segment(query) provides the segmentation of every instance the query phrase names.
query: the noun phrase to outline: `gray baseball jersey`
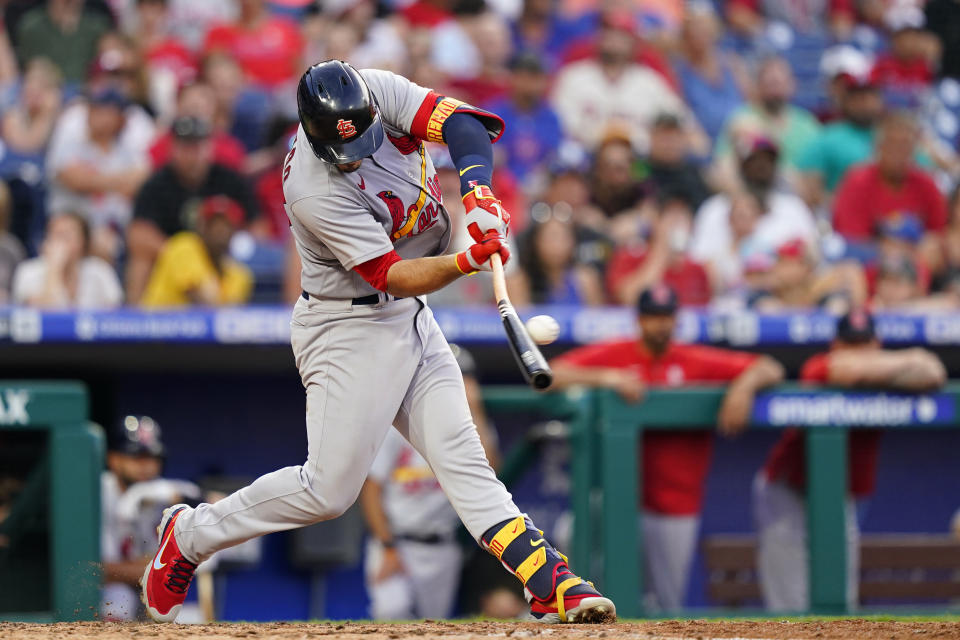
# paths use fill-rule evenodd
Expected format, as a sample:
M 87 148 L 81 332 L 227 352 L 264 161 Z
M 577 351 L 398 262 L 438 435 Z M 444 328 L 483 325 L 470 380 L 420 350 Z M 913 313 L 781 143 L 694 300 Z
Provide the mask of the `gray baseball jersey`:
M 443 206 L 439 180 L 429 155 L 411 131 L 413 121 L 424 102 L 436 95 L 404 78 L 384 70 L 361 70 L 361 74 L 378 104 L 387 138 L 378 150 L 355 172 L 344 173 L 314 156 L 301 126 L 298 130 L 295 145 L 286 158 L 283 170 L 283 188 L 287 212 L 302 265 L 301 287 L 313 296 L 324 299 L 348 299 L 368 295 L 377 291 L 351 269 L 395 249 L 403 259 L 439 255 L 446 251 L 450 238 L 450 219 Z

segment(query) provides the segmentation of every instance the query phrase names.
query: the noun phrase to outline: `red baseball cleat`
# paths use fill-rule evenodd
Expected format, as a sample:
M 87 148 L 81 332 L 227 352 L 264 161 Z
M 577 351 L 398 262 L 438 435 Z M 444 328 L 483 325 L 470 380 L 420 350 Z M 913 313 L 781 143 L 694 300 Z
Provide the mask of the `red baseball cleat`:
M 541 601 L 534 598 L 530 600 L 530 615 L 536 621 L 546 623 L 586 623 L 599 624 L 616 622 L 617 617 L 614 603 L 596 590 L 591 583 L 585 581 L 573 574 L 564 563 L 557 567 L 555 579 L 556 586 L 553 601 Z
M 174 524 L 178 516 L 187 509 L 188 505 L 178 504 L 166 509 L 157 530 L 159 549 L 153 560 L 145 569 L 141 582 L 141 598 L 150 617 L 157 622 L 172 622 L 176 620 L 186 596 L 187 591 L 197 566 L 184 558 L 179 549 L 174 533 Z

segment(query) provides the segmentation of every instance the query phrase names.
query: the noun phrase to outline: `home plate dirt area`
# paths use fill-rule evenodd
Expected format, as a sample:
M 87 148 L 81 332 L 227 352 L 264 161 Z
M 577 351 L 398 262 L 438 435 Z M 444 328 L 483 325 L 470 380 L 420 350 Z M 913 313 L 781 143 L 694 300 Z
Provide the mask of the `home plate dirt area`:
M 351 622 L 286 623 L 226 623 L 203 625 L 158 625 L 147 623 L 114 623 L 86 622 L 50 624 L 0 623 L 0 637 L 4 640 L 37 640 L 51 638 L 75 640 L 115 640 L 135 638 L 139 640 L 178 640 L 188 638 L 202 638 L 206 640 L 228 640 L 238 638 L 257 638 L 295 640 L 328 636 L 350 640 L 391 640 L 410 639 L 479 640 L 490 638 L 534 638 L 541 640 L 640 638 L 646 640 L 768 639 L 773 640 L 845 640 L 960 639 L 960 621 L 905 622 L 844 619 L 794 622 L 773 620 L 753 621 L 699 620 L 628 622 L 600 625 L 575 625 L 549 626 L 532 623 L 484 622 L 357 623 Z

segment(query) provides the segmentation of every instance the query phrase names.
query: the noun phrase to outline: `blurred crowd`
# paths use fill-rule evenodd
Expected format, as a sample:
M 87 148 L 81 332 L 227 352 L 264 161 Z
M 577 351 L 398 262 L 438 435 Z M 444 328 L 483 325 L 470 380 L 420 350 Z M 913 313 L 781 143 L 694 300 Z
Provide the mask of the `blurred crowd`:
M 950 0 L 6 0 L 0 44 L 0 302 L 48 307 L 222 305 L 293 300 L 299 292 L 299 266 L 289 238 L 279 168 L 296 128 L 295 84 L 306 65 L 331 57 L 387 70 L 504 116 L 507 131 L 498 145 L 494 189 L 513 215 L 512 241 L 518 246 L 509 284 L 517 304 L 633 304 L 641 290 L 662 281 L 678 292 L 682 304 L 772 311 L 820 307 L 839 313 L 865 304 L 874 309 L 930 310 L 960 308 L 960 154 L 960 3 Z M 438 294 L 435 304 L 483 304 L 491 297 L 488 282 L 471 277 Z M 444 148 L 430 147 L 454 222 L 462 218 L 457 176 Z

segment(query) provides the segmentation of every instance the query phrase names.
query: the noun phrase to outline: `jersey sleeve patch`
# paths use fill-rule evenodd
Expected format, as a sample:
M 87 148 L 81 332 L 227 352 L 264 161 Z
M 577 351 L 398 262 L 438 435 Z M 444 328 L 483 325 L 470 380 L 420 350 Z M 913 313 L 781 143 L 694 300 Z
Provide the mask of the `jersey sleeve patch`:
M 478 108 L 459 100 L 439 95 L 431 91 L 424 100 L 414 118 L 411 128 L 411 133 L 422 139 L 437 143 L 445 143 L 443 131 L 444 124 L 453 113 L 464 113 L 472 115 L 484 125 L 492 142 L 496 142 L 502 136 L 505 126 L 503 119 L 491 112 Z
M 443 97 L 435 106 L 427 121 L 424 138 L 432 142 L 443 143 L 443 124 L 459 107 L 465 104 L 461 101 L 446 97 Z

